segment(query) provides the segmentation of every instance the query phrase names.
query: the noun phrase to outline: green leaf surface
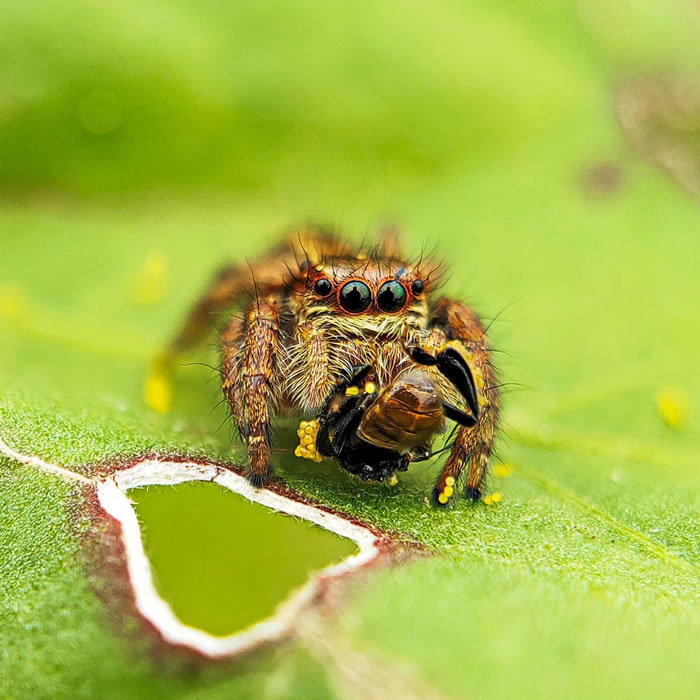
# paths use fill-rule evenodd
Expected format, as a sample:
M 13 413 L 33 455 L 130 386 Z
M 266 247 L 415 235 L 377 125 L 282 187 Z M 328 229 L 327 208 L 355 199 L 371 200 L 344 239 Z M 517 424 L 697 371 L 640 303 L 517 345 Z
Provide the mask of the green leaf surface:
M 161 416 L 143 402 L 143 382 L 150 363 L 217 264 L 260 254 L 290 224 L 312 218 L 336 224 L 356 240 L 388 218 L 402 225 L 408 255 L 433 246 L 452 268 L 445 292 L 466 300 L 493 323 L 490 333 L 507 386 L 498 459 L 512 465 L 507 476 L 491 475 L 488 491 L 502 494 L 501 502 L 436 511 L 425 500 L 438 465 L 415 465 L 394 488 L 356 483 L 333 466 L 294 459 L 292 425 L 281 426 L 275 472 L 286 484 L 321 503 L 425 546 L 435 556 L 377 572 L 352 585 L 337 617 L 324 618 L 325 633 L 370 661 L 451 697 L 693 697 L 700 681 L 696 654 L 700 638 L 700 374 L 697 370 L 700 238 L 699 206 L 653 154 L 628 146 L 615 118 L 614 95 L 629 75 L 692 75 L 698 70 L 697 12 L 682 4 L 589 1 L 562 7 L 554 3 L 327 3 L 121 2 L 104 9 L 67 0 L 49 7 L 33 2 L 0 6 L 4 40 L 0 46 L 0 189 L 0 437 L 14 449 L 85 474 L 99 474 L 110 461 L 144 454 L 189 455 L 241 464 L 213 370 L 195 363 L 177 368 L 173 410 Z M 14 697 L 322 697 L 347 691 L 347 680 L 308 637 L 241 662 L 198 666 L 152 658 L 145 641 L 109 621 L 81 551 L 80 491 L 61 479 L 0 458 L 0 695 Z M 691 171 L 700 164 L 700 118 L 691 109 L 674 125 Z M 661 395 L 681 417 L 674 428 L 659 410 Z M 216 364 L 216 351 L 205 348 L 187 361 Z M 160 290 L 155 299 L 144 298 L 144 283 Z

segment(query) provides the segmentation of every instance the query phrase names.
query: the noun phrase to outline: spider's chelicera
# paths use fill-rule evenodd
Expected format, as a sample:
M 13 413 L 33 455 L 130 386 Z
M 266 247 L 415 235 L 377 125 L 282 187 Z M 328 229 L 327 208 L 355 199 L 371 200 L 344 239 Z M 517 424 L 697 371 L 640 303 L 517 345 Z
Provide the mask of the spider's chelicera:
M 465 304 L 445 297 L 433 298 L 439 267 L 422 259 L 412 263 L 402 258 L 392 231 L 384 234 L 374 252 L 347 251 L 347 245 L 331 234 L 306 229 L 252 264 L 223 267 L 194 308 L 168 351 L 170 359 L 205 337 L 211 314 L 247 299 L 243 317 L 231 317 L 221 333 L 221 371 L 223 391 L 248 454 L 248 477 L 253 484 L 261 486 L 271 469 L 271 423 L 278 413 L 303 415 L 296 455 L 320 461 L 323 457 L 334 458 L 342 468 L 366 480 L 391 480 L 395 472 L 432 456 L 435 437 L 446 430 L 447 421 L 455 421 L 447 446 L 449 454 L 432 492 L 435 504 L 448 504 L 466 467 L 464 493 L 469 499 L 479 498 L 498 421 L 499 398 L 484 329 L 477 315 Z

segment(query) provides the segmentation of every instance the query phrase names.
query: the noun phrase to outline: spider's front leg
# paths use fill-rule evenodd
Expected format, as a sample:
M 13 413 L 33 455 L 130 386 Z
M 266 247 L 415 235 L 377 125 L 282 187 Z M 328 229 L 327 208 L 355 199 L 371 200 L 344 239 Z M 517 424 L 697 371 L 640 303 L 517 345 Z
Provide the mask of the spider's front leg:
M 499 406 L 499 395 L 495 385 L 484 328 L 476 314 L 465 305 L 442 297 L 434 305 L 431 315 L 432 326 L 437 332 L 442 333 L 448 342 L 434 356 L 420 349 L 413 350 L 412 357 L 421 364 L 435 365 L 458 390 L 472 414 L 472 421 L 459 420 L 459 416 L 462 412 L 457 409 L 445 411 L 447 415 L 461 423 L 447 461 L 435 484 L 432 496 L 437 505 L 447 505 L 464 468 L 468 463 L 468 471 L 464 490 L 466 498 L 477 501 L 481 495 L 481 489 L 491 451 L 498 422 Z
M 246 308 L 243 319 L 233 319 L 221 334 L 221 348 L 222 388 L 231 408 L 235 424 L 247 448 L 249 464 L 248 479 L 254 486 L 261 486 L 270 472 L 270 432 L 271 420 L 279 402 L 278 360 L 280 335 L 279 302 L 276 297 L 270 296 L 264 299 L 250 301 Z
M 333 234 L 313 226 L 302 227 L 287 240 L 283 240 L 257 259 L 236 264 L 227 264 L 219 269 L 190 310 L 183 324 L 167 346 L 160 354 L 157 360 L 164 368 L 169 368 L 178 356 L 194 347 L 204 340 L 212 327 L 213 314 L 226 310 L 241 300 L 256 295 L 265 296 L 276 292 L 302 275 L 298 262 L 308 260 L 313 266 L 326 256 L 340 254 L 345 244 Z

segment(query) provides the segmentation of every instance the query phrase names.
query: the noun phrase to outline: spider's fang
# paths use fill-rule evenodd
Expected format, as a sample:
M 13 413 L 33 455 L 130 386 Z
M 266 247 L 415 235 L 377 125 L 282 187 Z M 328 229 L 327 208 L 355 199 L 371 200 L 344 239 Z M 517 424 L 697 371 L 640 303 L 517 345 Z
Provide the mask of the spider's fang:
M 437 357 L 437 363 L 440 370 L 457 388 L 461 393 L 475 418 L 479 417 L 479 403 L 473 375 L 468 364 L 459 351 L 452 346 L 448 345 Z

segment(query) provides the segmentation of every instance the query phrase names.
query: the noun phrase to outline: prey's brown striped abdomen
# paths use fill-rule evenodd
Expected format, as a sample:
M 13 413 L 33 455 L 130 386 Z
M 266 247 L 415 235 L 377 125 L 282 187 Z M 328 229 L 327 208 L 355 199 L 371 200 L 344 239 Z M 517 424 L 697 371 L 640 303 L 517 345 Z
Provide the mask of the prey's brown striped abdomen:
M 383 389 L 364 415 L 359 427 L 359 435 L 366 441 L 377 446 L 403 453 L 419 446 L 429 444 L 433 436 L 444 429 L 444 418 L 441 398 L 429 377 L 421 369 L 414 369 L 402 374 L 392 383 Z

